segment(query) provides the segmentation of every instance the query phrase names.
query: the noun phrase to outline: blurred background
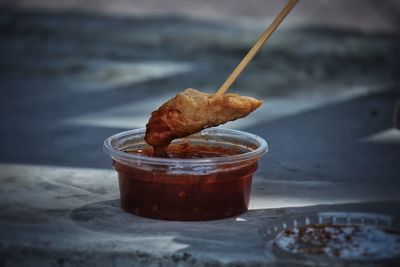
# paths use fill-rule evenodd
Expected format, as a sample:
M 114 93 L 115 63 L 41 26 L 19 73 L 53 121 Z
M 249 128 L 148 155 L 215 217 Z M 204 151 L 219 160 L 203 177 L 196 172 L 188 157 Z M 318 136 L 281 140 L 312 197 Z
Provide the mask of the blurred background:
M 69 0 L 60 1 L 44 0 L 0 0 L 0 104 L 1 140 L 0 161 L 7 166 L 37 166 L 83 168 L 111 169 L 110 159 L 102 152 L 102 143 L 105 138 L 119 131 L 145 126 L 151 111 L 183 89 L 190 87 L 214 93 L 286 2 L 258 0 L 241 1 L 147 0 L 89 0 L 85 1 Z M 229 91 L 264 99 L 265 105 L 246 118 L 225 126 L 253 132 L 265 138 L 270 144 L 270 153 L 263 158 L 253 196 L 269 193 L 284 197 L 286 188 L 265 189 L 264 183 L 273 184 L 275 180 L 339 182 L 346 181 L 363 184 L 366 188 L 355 195 L 353 199 L 396 197 L 399 187 L 400 136 L 395 124 L 399 107 L 400 17 L 400 3 L 394 0 L 376 1 L 359 0 L 349 1 L 302 0 L 273 35 L 270 40 Z M 332 191 L 327 187 L 309 192 L 310 198 L 321 200 L 320 195 L 326 193 L 324 202 L 349 196 L 347 186 Z M 289 203 L 300 203 L 296 199 Z
M 207 92 L 215 92 L 284 5 L 285 0 L 163 0 L 0 0 L 0 266 L 124 266 L 131 262 L 151 263 L 156 266 L 169 261 L 170 265 L 199 266 L 203 259 L 211 259 L 213 266 L 222 259 L 227 264 L 242 265 L 245 260 L 265 263 L 267 254 L 258 233 L 258 228 L 269 220 L 296 213 L 328 211 L 364 211 L 388 214 L 399 218 L 400 179 L 400 0 L 301 0 L 234 84 L 229 91 L 262 99 L 265 104 L 247 117 L 224 126 L 257 134 L 269 142 L 269 152 L 261 158 L 258 170 L 253 178 L 250 206 L 251 210 L 240 218 L 191 224 L 197 226 L 146 220 L 123 212 L 119 204 L 118 182 L 109 157 L 102 150 L 103 141 L 112 134 L 145 126 L 152 110 L 185 88 L 191 87 Z

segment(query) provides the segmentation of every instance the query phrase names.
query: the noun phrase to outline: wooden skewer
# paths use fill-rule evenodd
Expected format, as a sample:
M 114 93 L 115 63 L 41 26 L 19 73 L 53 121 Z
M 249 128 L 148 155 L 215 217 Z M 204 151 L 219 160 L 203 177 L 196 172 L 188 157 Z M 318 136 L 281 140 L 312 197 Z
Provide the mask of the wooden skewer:
M 280 12 L 271 24 L 259 38 L 247 54 L 237 66 L 215 94 L 211 99 L 215 99 L 223 95 L 230 87 L 233 83 L 256 54 L 269 38 L 279 25 L 283 21 L 287 15 L 293 8 L 299 0 L 290 0 L 286 5 Z

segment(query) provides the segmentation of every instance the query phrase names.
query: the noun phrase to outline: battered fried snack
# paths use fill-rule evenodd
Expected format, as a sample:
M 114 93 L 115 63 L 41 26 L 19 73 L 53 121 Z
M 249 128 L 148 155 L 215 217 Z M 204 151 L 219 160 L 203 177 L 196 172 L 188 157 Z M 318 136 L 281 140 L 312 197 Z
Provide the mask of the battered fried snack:
M 261 105 L 262 101 L 246 96 L 240 96 L 236 94 L 226 94 L 214 100 L 211 99 L 213 95 L 200 92 L 194 89 L 189 88 L 163 104 L 158 110 L 152 112 L 151 117 L 146 126 L 146 130 L 145 141 L 154 147 L 154 156 L 166 156 L 166 149 L 169 143 L 174 139 L 184 137 L 200 131 L 206 128 L 212 127 L 234 120 L 244 117 L 253 111 Z

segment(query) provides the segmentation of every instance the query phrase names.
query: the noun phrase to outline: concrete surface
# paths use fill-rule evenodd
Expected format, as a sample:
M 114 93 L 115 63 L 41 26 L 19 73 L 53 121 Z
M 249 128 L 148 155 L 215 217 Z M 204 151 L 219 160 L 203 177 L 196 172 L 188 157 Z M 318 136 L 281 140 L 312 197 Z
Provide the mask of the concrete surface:
M 246 213 L 234 218 L 204 222 L 169 222 L 142 218 L 124 212 L 120 207 L 114 173 L 109 171 L 79 168 L 61 168 L 20 165 L 3 165 L 0 180 L 1 184 L 0 193 L 1 229 L 0 233 L 2 266 L 86 266 L 90 265 L 101 266 L 274 266 L 279 263 L 284 266 L 291 266 L 289 260 L 277 258 L 268 248 L 268 240 L 264 238 L 261 229 L 273 225 L 276 220 L 302 214 L 314 214 L 321 211 L 350 211 L 384 213 L 399 218 L 399 202 L 373 202 L 361 204 L 351 204 L 316 206 L 296 208 L 253 209 Z M 298 191 L 306 192 L 304 188 Z
M 327 27 L 297 27 L 292 24 L 275 33 L 267 47 L 260 53 L 230 90 L 266 100 L 264 106 L 248 118 L 226 125 L 260 135 L 269 142 L 270 151 L 262 160 L 253 184 L 250 211 L 239 218 L 208 222 L 188 223 L 147 220 L 125 213 L 119 208 L 116 176 L 111 169 L 111 161 L 101 150 L 102 141 L 112 133 L 143 126 L 151 110 L 171 96 L 189 86 L 211 92 L 220 85 L 262 30 L 260 24 L 205 21 L 172 16 L 164 17 L 121 17 L 72 12 L 46 12 L 34 10 L 0 9 L 0 16 L 0 111 L 0 163 L 0 265 L 7 266 L 222 266 L 255 266 L 283 264 L 268 252 L 259 231 L 266 223 L 293 214 L 331 210 L 367 211 L 388 214 L 398 218 L 400 196 L 399 131 L 394 128 L 394 112 L 399 96 L 399 35 L 392 33 L 371 33 Z

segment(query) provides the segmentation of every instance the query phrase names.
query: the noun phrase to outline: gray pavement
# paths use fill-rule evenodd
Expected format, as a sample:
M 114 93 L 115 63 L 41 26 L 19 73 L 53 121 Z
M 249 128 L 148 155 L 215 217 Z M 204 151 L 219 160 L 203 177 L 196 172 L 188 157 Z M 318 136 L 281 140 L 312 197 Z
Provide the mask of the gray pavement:
M 0 264 L 7 266 L 66 266 L 109 265 L 122 266 L 163 265 L 170 266 L 273 265 L 279 262 L 274 256 L 266 255 L 265 242 L 258 231 L 268 222 L 286 215 L 334 210 L 382 212 L 398 218 L 400 191 L 400 132 L 394 128 L 394 108 L 399 98 L 399 53 L 400 37 L 393 33 L 372 33 L 334 28 L 288 26 L 277 32 L 264 50 L 260 53 L 230 90 L 263 99 L 266 104 L 248 118 L 226 125 L 260 135 L 269 142 L 270 150 L 262 159 L 254 180 L 251 199 L 251 211 L 239 217 L 220 221 L 195 223 L 163 222 L 143 219 L 124 213 L 119 206 L 116 175 L 111 169 L 111 161 L 102 151 L 102 142 L 109 135 L 127 129 L 143 127 L 152 109 L 187 86 L 210 92 L 215 90 L 238 62 L 262 30 L 260 25 L 196 20 L 180 17 L 126 17 L 89 14 L 0 9 L 0 86 L 0 137 L 2 141 L 0 152 Z

